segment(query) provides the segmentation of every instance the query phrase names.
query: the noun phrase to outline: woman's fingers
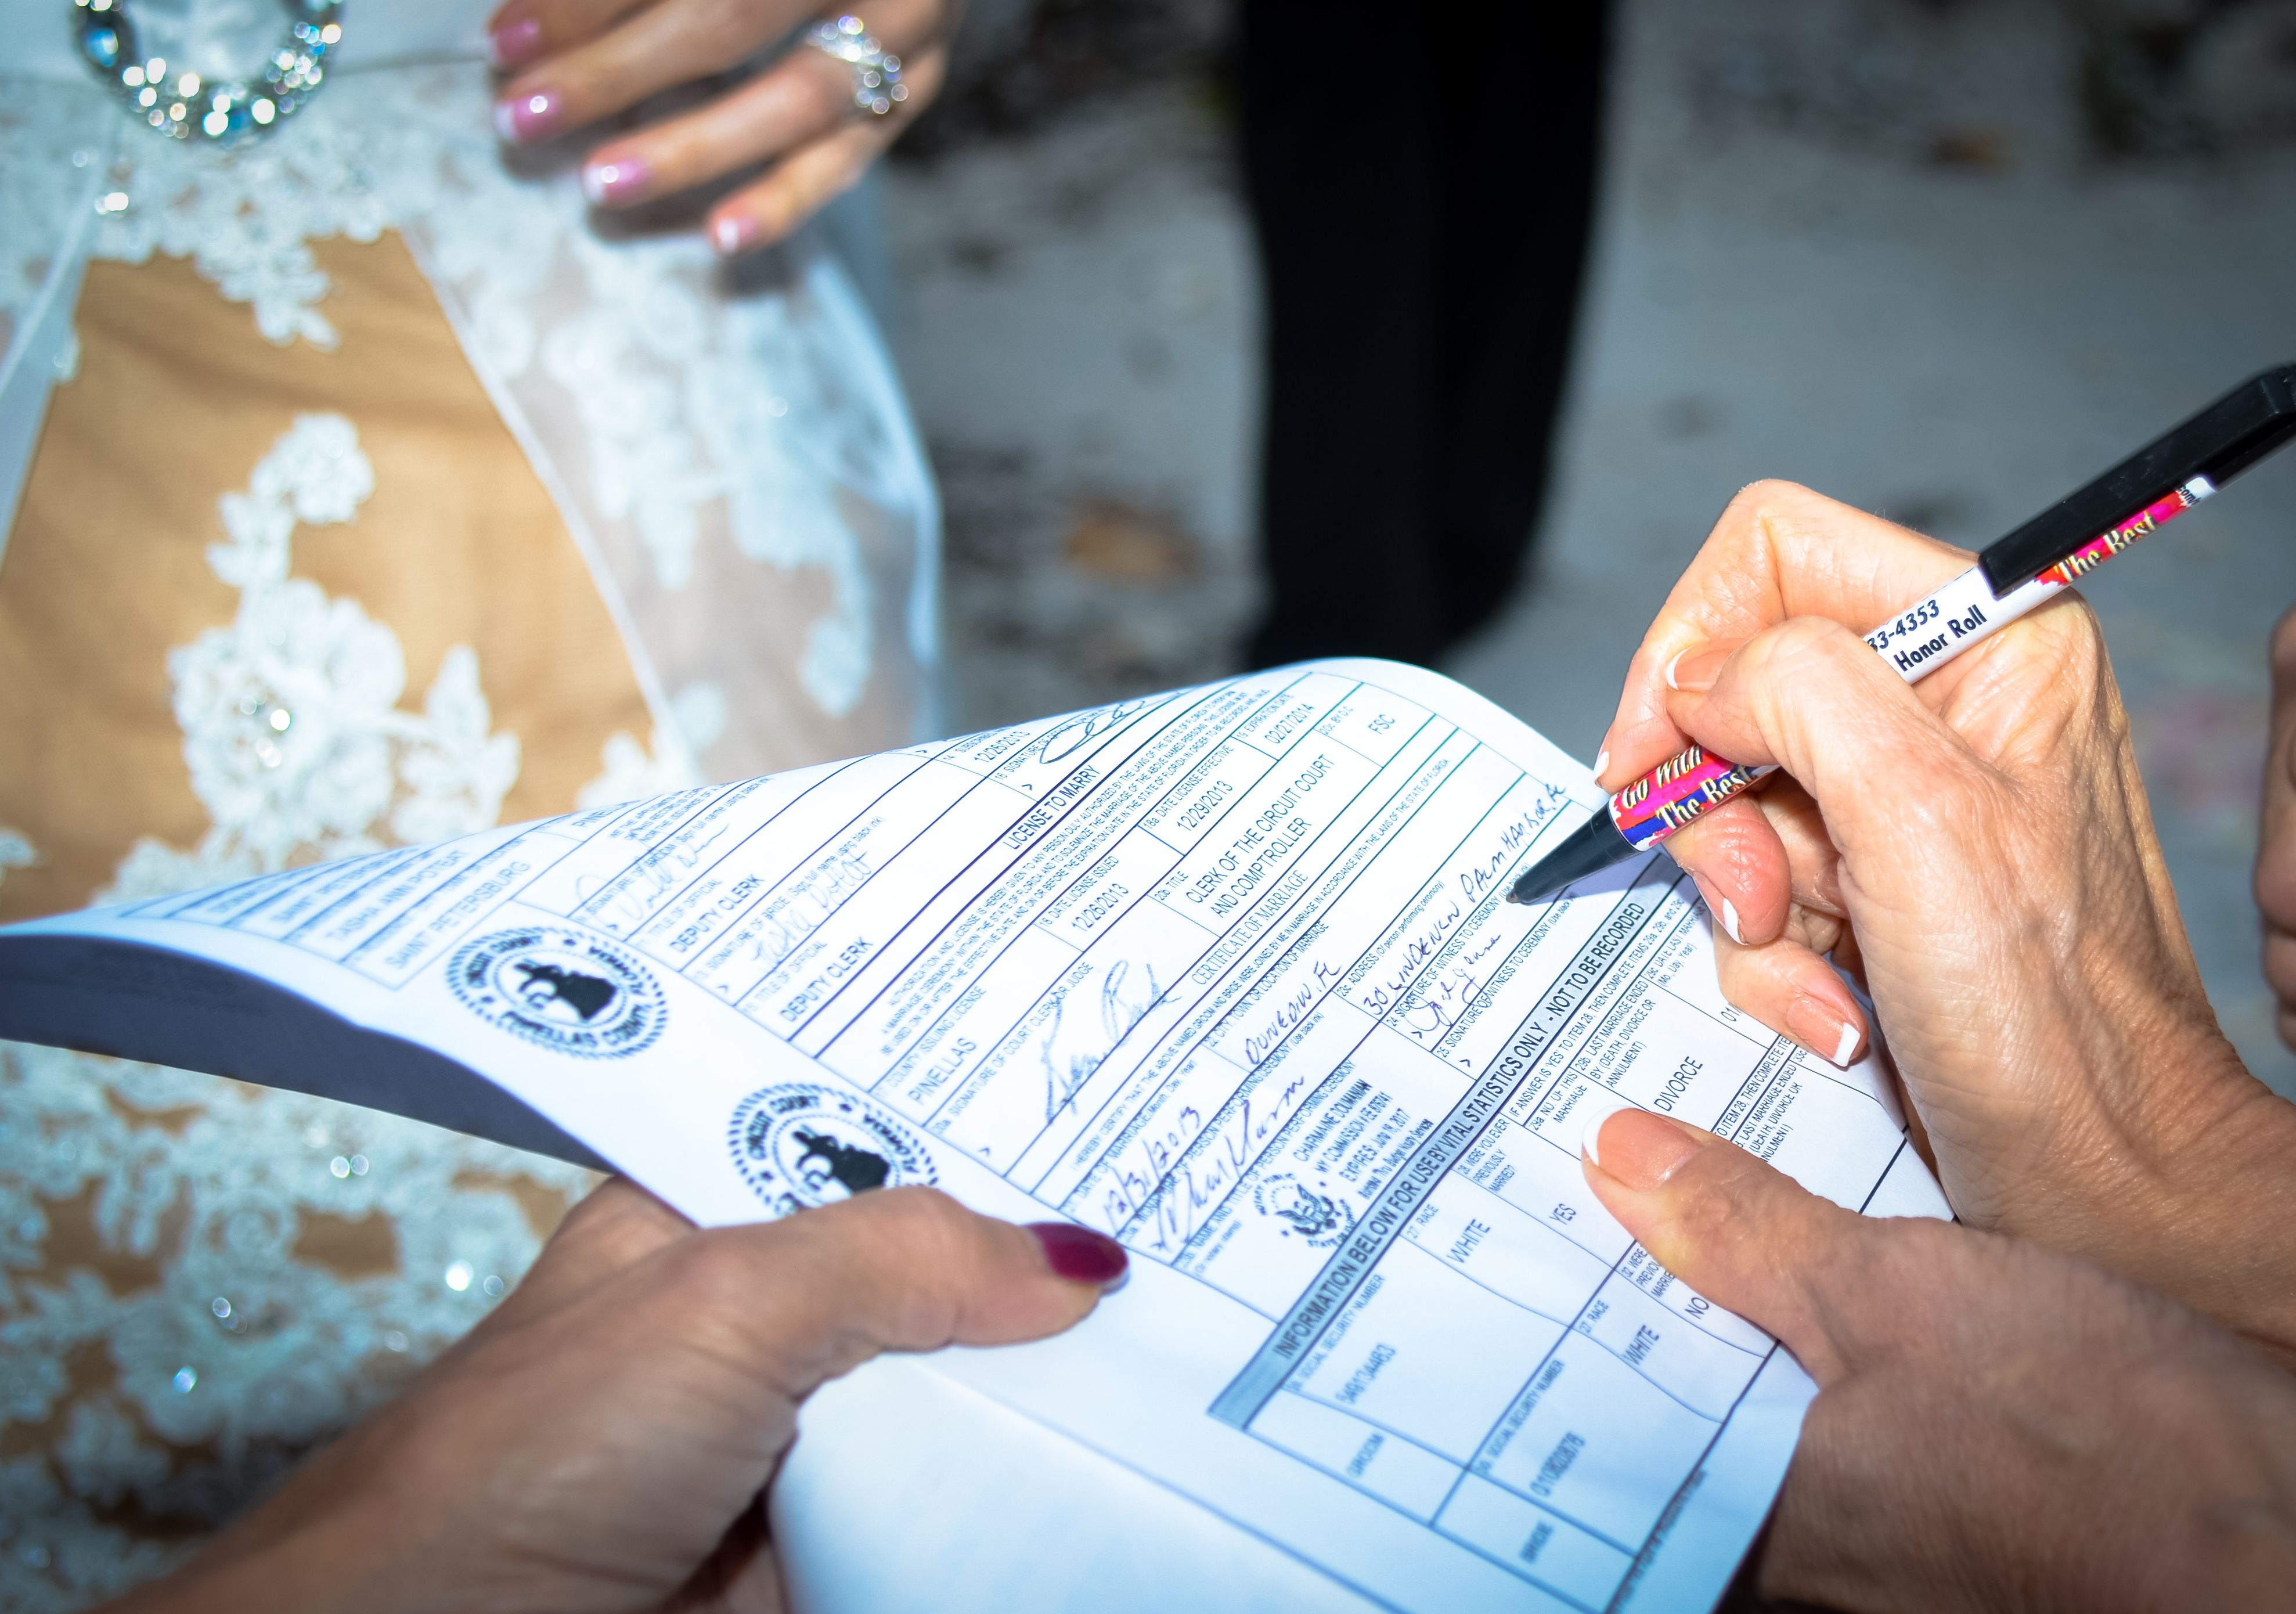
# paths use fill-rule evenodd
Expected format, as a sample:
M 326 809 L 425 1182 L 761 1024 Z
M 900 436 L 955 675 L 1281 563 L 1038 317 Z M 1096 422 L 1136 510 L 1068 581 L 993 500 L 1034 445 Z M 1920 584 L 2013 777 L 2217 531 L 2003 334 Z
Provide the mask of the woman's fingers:
M 823 207 L 856 184 L 899 133 L 912 112 L 906 109 L 890 115 L 846 125 L 800 147 L 761 178 L 723 199 L 711 209 L 708 228 L 710 241 L 723 255 L 732 256 L 772 244 L 791 233 Z M 922 59 L 912 79 L 922 94 L 909 104 L 917 107 L 938 86 L 947 56 L 938 48 Z
M 522 143 L 545 139 L 582 127 L 660 91 L 726 70 L 760 49 L 791 27 L 804 12 L 800 0 L 764 0 L 733 6 L 707 0 L 660 0 L 631 12 L 611 29 L 520 74 L 503 88 L 496 103 L 496 124 L 504 139 Z
M 1850 990 L 1824 954 L 1841 934 L 1838 922 L 1815 917 L 1816 934 L 1809 934 L 1800 922 L 1789 930 L 1805 933 L 1784 935 L 1762 946 L 1744 946 L 1717 938 L 1718 981 L 1729 1004 L 1840 1069 L 1852 1065 L 1867 1043 L 1866 1018 Z
M 1824 805 L 1827 835 L 1854 866 L 1861 852 L 1886 859 L 1909 838 L 1949 840 L 1969 829 L 1977 793 L 1992 776 L 1964 741 L 1856 636 L 1834 622 L 1806 617 L 1764 631 L 1730 655 L 1708 689 L 1669 693 L 1672 718 L 1713 751 L 1749 764 L 1780 764 Z M 1969 658 L 1983 657 L 2018 631 L 2014 627 Z
M 1667 849 L 1694 879 L 1716 921 L 1718 978 L 1722 995 L 1732 1005 L 1841 1068 L 1849 1066 L 1866 1047 L 1869 1029 L 1865 1012 L 1826 955 L 1852 945 L 1841 905 L 1839 859 L 1813 800 L 1792 780 L 1780 775 L 1769 786 L 1710 811 L 1668 840 Z
M 2279 1001 L 2277 1025 L 2284 1042 L 2296 1047 L 2296 610 L 2290 611 L 2276 625 L 2270 641 L 2271 712 L 2253 889 L 2264 927 L 2263 971 L 2267 983 Z
M 489 1316 L 504 1323 L 520 1323 L 567 1304 L 694 1231 L 693 1224 L 652 1194 L 623 1177 L 611 1177 L 570 1210 L 529 1270 Z
M 665 1251 L 662 1259 L 680 1264 L 670 1281 L 696 1344 L 716 1344 L 758 1365 L 792 1399 L 884 1350 L 923 1351 L 951 1344 L 986 1345 L 1041 1338 L 1075 1324 L 1126 1276 L 1127 1257 L 1116 1241 L 1068 1223 L 1021 1226 L 979 1215 L 931 1189 L 887 1189 L 772 1224 L 709 1230 Z
M 513 70 L 583 43 L 648 0 L 509 0 L 498 7 L 487 24 L 492 64 L 498 70 Z
M 1617 772 L 1631 777 L 1668 758 L 1685 743 L 1667 711 L 1668 670 L 1688 652 L 1734 645 L 1789 618 L 1816 615 L 1843 624 L 1857 634 L 1868 631 L 1969 567 L 1971 555 L 1791 483 L 1763 480 L 1743 489 L 1724 511 L 1696 558 L 1672 591 L 1632 660 L 1616 717 L 1603 741 Z
M 783 160 L 767 174 L 716 202 L 709 214 L 708 239 L 728 257 L 778 242 L 857 180 L 938 90 L 946 69 L 947 49 L 936 45 L 903 67 L 911 98 L 890 115 L 855 117 L 847 69 L 815 50 L 799 51 L 772 71 L 693 112 L 603 145 L 586 161 L 582 182 L 593 201 L 608 207 L 623 207 L 683 190 L 779 155 Z
M 1635 1108 L 1598 1116 L 1580 1143 L 1587 1180 L 1609 1210 L 1661 1266 L 1707 1299 L 1740 1315 L 1781 1339 L 1823 1389 L 1853 1367 L 1857 1330 L 1839 1329 L 1847 1293 L 1858 1286 L 1875 1225 L 1809 1192 L 1753 1155 L 1702 1129 Z
M 521 142 L 538 140 L 586 126 L 661 91 L 731 69 L 786 34 L 808 13 L 802 0 L 660 0 L 630 14 L 603 35 L 539 63 L 505 86 L 497 102 L 497 124 L 506 139 Z M 881 47 L 904 60 L 933 45 L 940 14 L 936 0 L 889 0 L 871 11 L 869 21 Z M 820 52 L 800 45 L 775 68 L 775 73 L 795 71 L 816 85 L 835 87 L 850 106 L 851 70 Z
M 701 107 L 599 146 L 583 165 L 583 185 L 593 201 L 610 207 L 626 206 L 678 192 L 785 152 L 847 125 L 851 111 L 849 70 L 816 49 L 795 50 L 771 70 Z
M 1792 877 L 1784 846 L 1760 806 L 1752 798 L 1742 797 L 1716 807 L 1675 833 L 1663 844 L 1680 866 L 1692 876 L 1724 937 L 1739 945 L 1759 945 L 1775 939 L 1786 923 L 1792 892 Z

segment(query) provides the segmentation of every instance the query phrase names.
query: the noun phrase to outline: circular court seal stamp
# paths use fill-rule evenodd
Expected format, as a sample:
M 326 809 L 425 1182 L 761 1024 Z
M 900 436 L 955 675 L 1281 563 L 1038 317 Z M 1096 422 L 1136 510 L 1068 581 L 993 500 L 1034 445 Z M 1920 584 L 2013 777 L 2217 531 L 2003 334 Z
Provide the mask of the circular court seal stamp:
M 602 938 L 568 927 L 539 925 L 497 932 L 464 944 L 450 961 L 447 978 L 456 997 L 483 1019 L 506 1031 L 561 1053 L 592 1058 L 614 1058 L 636 1053 L 658 1039 L 667 1017 L 666 1001 L 653 973 L 633 953 Z
M 1254 1207 L 1261 1216 L 1283 1223 L 1278 1236 L 1299 1238 L 1313 1248 L 1331 1248 L 1342 1241 L 1354 1220 L 1343 1195 L 1320 1178 L 1310 1184 L 1286 1171 L 1264 1177 L 1252 1187 Z
M 730 1147 L 741 1175 L 775 1217 L 840 1200 L 876 1188 L 935 1184 L 938 1179 L 929 1152 L 910 1125 L 884 1106 L 859 1094 L 809 1082 L 769 1086 L 750 1094 L 734 1110 L 727 1129 Z

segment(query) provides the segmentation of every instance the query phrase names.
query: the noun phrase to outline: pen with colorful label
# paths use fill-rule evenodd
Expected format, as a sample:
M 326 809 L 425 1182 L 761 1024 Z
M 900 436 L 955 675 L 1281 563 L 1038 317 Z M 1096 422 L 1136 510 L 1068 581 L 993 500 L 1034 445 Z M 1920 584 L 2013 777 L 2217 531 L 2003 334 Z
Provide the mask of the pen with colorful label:
M 1863 636 L 1909 684 L 1918 680 L 2029 612 L 2216 492 L 2227 481 L 2296 436 L 2296 365 L 2264 372 L 1984 551 L 1975 566 Z M 1515 881 L 1507 898 L 1517 903 L 1545 901 L 1571 883 L 1641 854 L 1714 807 L 1744 792 L 1776 768 L 1736 764 L 1693 746 L 1634 781 Z

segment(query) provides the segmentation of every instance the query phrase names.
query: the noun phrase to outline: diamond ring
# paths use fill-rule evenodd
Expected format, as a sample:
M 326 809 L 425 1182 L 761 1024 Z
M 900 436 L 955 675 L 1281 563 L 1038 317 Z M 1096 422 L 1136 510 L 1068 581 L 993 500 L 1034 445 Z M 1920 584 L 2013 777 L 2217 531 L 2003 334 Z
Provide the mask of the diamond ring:
M 850 74 L 856 111 L 882 118 L 907 98 L 908 92 L 900 77 L 900 58 L 884 51 L 868 32 L 859 17 L 849 13 L 818 22 L 804 36 L 803 43 L 845 64 Z

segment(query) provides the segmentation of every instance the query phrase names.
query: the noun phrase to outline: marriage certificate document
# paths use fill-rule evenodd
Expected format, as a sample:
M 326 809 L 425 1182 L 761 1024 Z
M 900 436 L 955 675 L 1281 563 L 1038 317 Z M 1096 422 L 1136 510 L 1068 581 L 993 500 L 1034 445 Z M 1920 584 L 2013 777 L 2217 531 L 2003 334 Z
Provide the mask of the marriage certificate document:
M 939 1353 L 929 1364 L 1161 1483 L 1384 1606 L 1436 1611 L 1705 1608 L 1719 1594 L 1767 1513 L 1813 1387 L 1775 1341 L 1675 1280 L 1605 1212 L 1583 1179 L 1578 1145 L 1588 1115 L 1623 1100 L 1718 1131 L 1841 1204 L 1878 1215 L 1947 1214 L 1878 1068 L 1837 1069 L 1730 1009 L 1717 990 L 1709 920 L 1686 876 L 1658 853 L 1529 907 L 1503 900 L 1513 878 L 1602 802 L 1587 772 L 1499 709 L 1433 673 L 1380 661 L 1325 660 L 904 750 L 260 877 L 235 885 L 0 930 L 0 1035 L 173 1063 L 398 1110 L 621 1170 L 702 1225 L 757 1221 L 893 1185 L 933 1184 L 990 1215 L 1070 1218 L 1124 1241 L 1135 1275 L 1071 1334 L 1034 1346 Z

